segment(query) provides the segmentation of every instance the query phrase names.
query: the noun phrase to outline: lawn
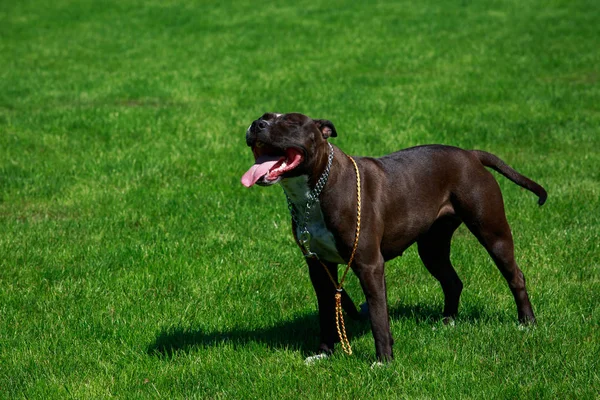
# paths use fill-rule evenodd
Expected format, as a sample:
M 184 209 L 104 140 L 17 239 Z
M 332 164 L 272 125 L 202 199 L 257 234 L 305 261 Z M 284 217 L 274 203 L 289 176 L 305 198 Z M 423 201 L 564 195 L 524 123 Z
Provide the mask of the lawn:
M 377 398 L 599 398 L 600 392 L 600 7 L 598 1 L 394 1 L 358 2 L 335 0 L 262 3 L 253 0 L 212 2 L 23 0 L 0 3 L 0 398 L 215 398 Z M 377 156 L 418 144 L 441 143 L 490 151 L 549 190 L 548 204 L 538 207 L 535 196 L 498 175 L 515 239 L 517 261 L 526 275 L 538 326 L 519 328 L 511 292 L 484 250 L 463 226 L 456 232 L 451 257 L 465 286 L 455 327 L 441 324 L 442 292 L 412 249 L 386 266 L 396 359 L 386 367 L 370 369 L 376 355 L 368 323 L 347 323 L 354 356 L 341 353 L 308 367 L 302 362 L 318 345 L 316 302 L 304 262 L 291 237 L 285 199 L 279 187 L 245 189 L 238 180 L 254 161 L 243 137 L 251 121 L 268 111 L 297 112 L 334 121 L 339 136 L 332 141 L 349 154 Z M 364 301 L 355 275 L 348 276 L 347 289 L 357 303 Z

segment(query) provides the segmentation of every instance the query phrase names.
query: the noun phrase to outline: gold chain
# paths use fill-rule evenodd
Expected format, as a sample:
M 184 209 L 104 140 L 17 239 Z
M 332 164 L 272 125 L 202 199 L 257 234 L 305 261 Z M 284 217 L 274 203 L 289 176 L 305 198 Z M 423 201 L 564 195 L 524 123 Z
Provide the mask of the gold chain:
M 354 159 L 350 156 L 347 157 L 352 161 L 356 174 L 357 198 L 357 218 L 355 238 L 350 258 L 346 268 L 339 285 L 337 289 L 341 289 L 344 280 L 354 259 L 355 255 L 358 245 L 360 233 L 361 221 L 361 182 L 359 170 L 357 165 Z
M 360 233 L 361 219 L 361 183 L 359 169 L 354 159 L 350 156 L 347 157 L 352 161 L 356 174 L 357 200 L 357 218 L 355 238 L 351 254 L 347 265 L 340 281 L 338 285 L 334 279 L 326 265 L 318 258 L 316 259 L 320 262 L 337 291 L 335 295 L 335 310 L 336 326 L 341 345 L 343 350 L 346 354 L 351 355 L 352 351 L 349 341 L 346 334 L 346 330 L 342 310 L 341 297 L 341 293 L 343 289 L 343 283 L 354 259 L 358 245 Z

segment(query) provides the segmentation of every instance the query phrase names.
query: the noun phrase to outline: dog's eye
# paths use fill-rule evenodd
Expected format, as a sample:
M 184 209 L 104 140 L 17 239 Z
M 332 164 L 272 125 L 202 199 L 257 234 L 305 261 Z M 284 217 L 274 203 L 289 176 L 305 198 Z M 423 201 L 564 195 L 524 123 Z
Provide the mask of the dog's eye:
M 257 141 L 255 147 L 260 148 L 264 146 L 264 142 L 260 141 Z

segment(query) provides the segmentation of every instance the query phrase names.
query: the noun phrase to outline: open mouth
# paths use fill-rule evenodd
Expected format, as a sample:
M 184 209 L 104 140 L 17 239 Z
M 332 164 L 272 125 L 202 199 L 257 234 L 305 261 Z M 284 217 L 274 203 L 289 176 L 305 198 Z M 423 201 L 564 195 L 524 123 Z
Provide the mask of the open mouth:
M 278 182 L 283 174 L 296 168 L 303 161 L 303 154 L 299 149 L 293 148 L 289 148 L 282 150 L 266 145 L 262 142 L 258 142 L 252 149 L 255 157 L 255 164 L 241 177 L 241 182 L 245 187 L 250 187 L 257 183 L 260 185 L 269 185 Z

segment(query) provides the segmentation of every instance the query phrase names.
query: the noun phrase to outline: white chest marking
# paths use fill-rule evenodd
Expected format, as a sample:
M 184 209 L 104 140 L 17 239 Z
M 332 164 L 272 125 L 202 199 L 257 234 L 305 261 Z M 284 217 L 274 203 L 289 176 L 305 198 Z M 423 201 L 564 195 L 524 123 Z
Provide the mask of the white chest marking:
M 288 196 L 294 205 L 299 224 L 296 228 L 296 236 L 300 237 L 301 230 L 305 227 L 300 225 L 305 224 L 311 236 L 309 246 L 311 251 L 317 254 L 320 260 L 342 264 L 345 262 L 338 253 L 333 235 L 327 228 L 324 219 L 320 204 L 317 202 L 311 209 L 308 215 L 306 213 L 306 207 L 308 200 L 308 195 L 310 191 L 308 185 L 308 179 L 305 175 L 299 177 L 283 179 L 280 183 L 285 190 Z

